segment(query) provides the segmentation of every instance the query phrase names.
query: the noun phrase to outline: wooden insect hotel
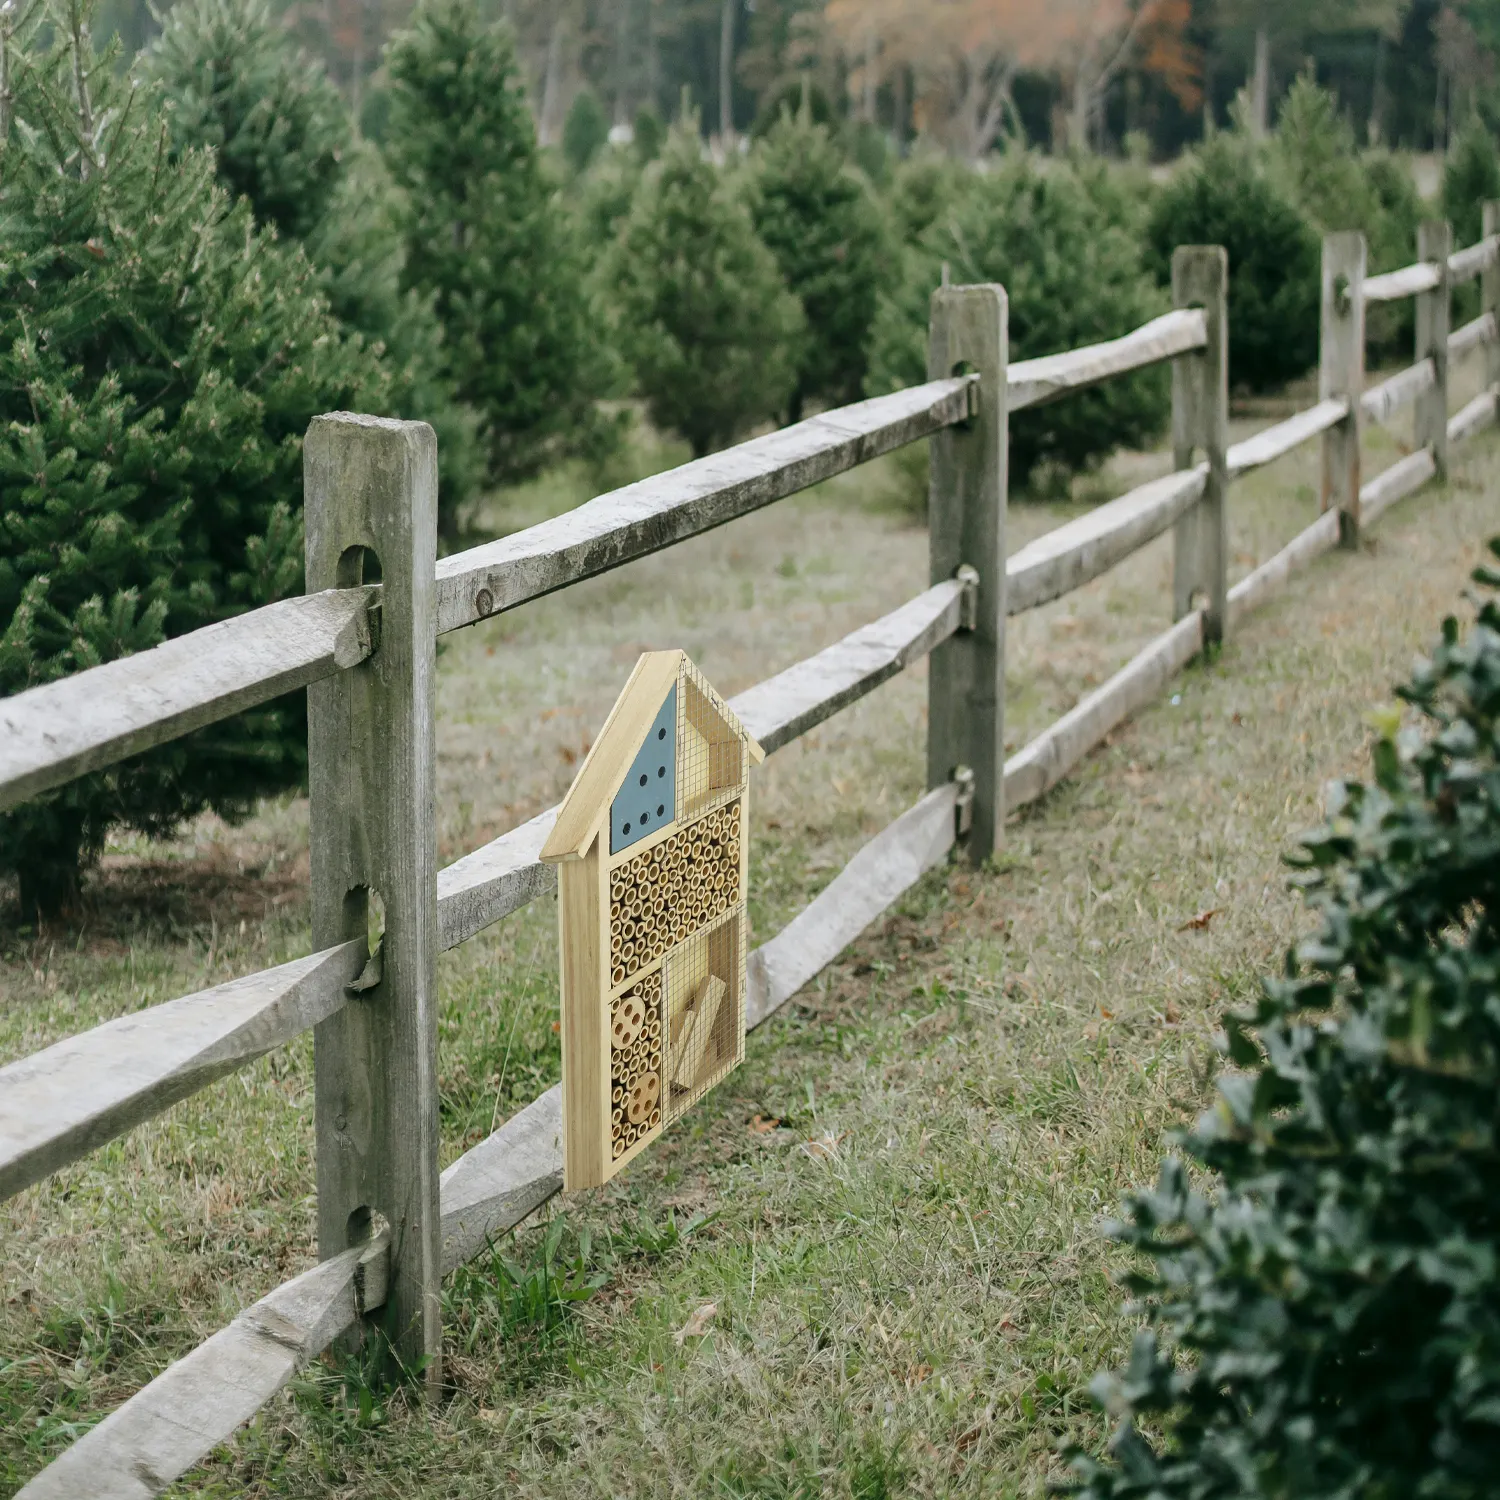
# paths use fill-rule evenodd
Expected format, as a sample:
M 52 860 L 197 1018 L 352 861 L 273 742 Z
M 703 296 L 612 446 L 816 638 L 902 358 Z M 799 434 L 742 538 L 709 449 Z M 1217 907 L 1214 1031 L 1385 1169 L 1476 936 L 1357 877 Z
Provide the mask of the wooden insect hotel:
M 745 1030 L 746 907 L 748 770 L 765 754 L 683 652 L 674 650 L 643 654 L 566 797 L 540 857 L 559 867 L 565 1186 L 570 1190 L 604 1183 L 743 1059 Z

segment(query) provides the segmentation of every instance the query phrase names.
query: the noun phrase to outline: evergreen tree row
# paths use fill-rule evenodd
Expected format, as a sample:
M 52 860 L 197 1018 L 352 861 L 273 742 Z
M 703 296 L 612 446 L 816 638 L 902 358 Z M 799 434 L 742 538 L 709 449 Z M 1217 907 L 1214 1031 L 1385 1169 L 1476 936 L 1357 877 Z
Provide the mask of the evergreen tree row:
M 1238 130 L 1214 138 L 1160 187 L 1142 165 L 1002 156 L 982 175 L 939 156 L 892 161 L 872 138 L 830 119 L 809 93 L 787 97 L 744 155 L 716 165 L 689 110 L 669 131 L 643 112 L 628 145 L 613 145 L 601 110 L 579 107 L 558 153 L 538 149 L 509 30 L 462 0 L 421 0 L 386 50 L 384 94 L 362 111 L 381 138 L 361 138 L 342 95 L 262 0 L 176 0 L 155 43 L 129 68 L 88 41 L 89 0 L 24 0 L 5 48 L 12 96 L 0 109 L 0 261 L 6 280 L 0 516 L 0 692 L 9 694 L 301 590 L 300 441 L 312 415 L 342 406 L 430 421 L 439 436 L 441 530 L 452 547 L 477 497 L 574 455 L 598 461 L 617 447 L 632 408 L 703 455 L 758 428 L 924 379 L 928 298 L 944 276 L 1007 286 L 1014 359 L 1119 336 L 1164 309 L 1170 249 L 1188 241 L 1229 247 L 1232 380 L 1254 390 L 1300 375 L 1316 358 L 1319 232 L 1364 228 L 1376 270 L 1409 260 L 1422 207 L 1404 163 L 1358 150 L 1330 95 L 1303 79 L 1266 144 Z M 303 778 L 304 715 L 300 696 L 138 758 L 0 818 L 0 871 L 19 875 L 27 914 L 64 906 L 111 825 L 159 834 L 206 807 L 232 817 Z M 1156 369 L 1013 419 L 1012 487 L 1043 489 L 1126 445 L 1155 441 L 1167 417 L 1166 373 Z M 1500 193 L 1494 143 L 1476 124 L 1451 158 L 1443 202 L 1462 244 L 1478 236 L 1478 203 Z M 1378 350 L 1406 347 L 1411 328 L 1394 312 L 1371 328 Z

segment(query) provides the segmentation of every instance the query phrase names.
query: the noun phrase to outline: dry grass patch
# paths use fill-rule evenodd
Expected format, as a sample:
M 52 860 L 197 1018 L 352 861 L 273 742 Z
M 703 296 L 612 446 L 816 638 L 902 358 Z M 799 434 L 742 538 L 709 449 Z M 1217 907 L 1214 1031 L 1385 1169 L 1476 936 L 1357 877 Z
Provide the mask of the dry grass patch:
M 1164 1130 L 1205 1096 L 1216 1016 L 1272 964 L 1300 924 L 1278 857 L 1316 813 L 1323 780 L 1361 764 L 1363 719 L 1454 599 L 1500 513 L 1493 440 L 1464 453 L 1455 482 L 1399 506 L 1360 554 L 1331 557 L 1037 807 L 1013 820 L 993 868 L 939 871 L 750 1042 L 747 1064 L 617 1183 L 574 1199 L 448 1284 L 450 1398 L 427 1410 L 368 1384 L 355 1366 L 317 1367 L 181 1492 L 289 1496 L 1038 1494 L 1063 1437 L 1098 1435 L 1083 1387 L 1128 1339 L 1096 1227 L 1125 1185 L 1153 1174 Z M 12 1490 L 77 1431 L 313 1256 L 310 1047 L 304 1038 L 0 1208 L 0 1490 Z M 675 550 L 449 639 L 440 664 L 440 838 L 447 859 L 556 800 L 640 648 L 680 644 L 730 694 L 901 602 L 926 584 L 925 538 L 890 501 L 902 471 L 884 462 Z M 173 846 L 117 845 L 77 928 L 40 936 L 11 927 L 0 938 L 0 1057 L 15 1058 L 92 1023 L 306 951 L 305 806 L 291 799 L 234 831 L 206 818 Z M 763 937 L 820 887 L 859 843 L 920 793 L 925 682 L 915 671 L 770 760 L 755 782 L 752 922 Z M 441 960 L 444 1161 L 556 1079 L 554 908 L 542 902 Z M 1012 623 L 1007 738 L 1019 746 L 1167 624 L 1170 542 L 1164 539 L 1080 593 Z M 1314 515 L 1313 451 L 1235 489 L 1236 573 L 1262 560 Z M 1015 505 L 1012 548 L 1070 512 Z M 537 513 L 579 498 L 554 486 L 525 497 Z M 1122 460 L 1115 482 L 1133 482 L 1158 459 Z

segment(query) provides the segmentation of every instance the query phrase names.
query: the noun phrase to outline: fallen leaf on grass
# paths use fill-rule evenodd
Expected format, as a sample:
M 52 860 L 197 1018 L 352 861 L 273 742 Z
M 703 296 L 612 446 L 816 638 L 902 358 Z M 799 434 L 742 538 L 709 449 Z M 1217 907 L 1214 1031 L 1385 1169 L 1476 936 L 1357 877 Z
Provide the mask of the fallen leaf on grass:
M 747 1128 L 752 1134 L 763 1135 L 768 1134 L 781 1127 L 782 1122 L 779 1118 L 758 1113 L 747 1123 Z
M 1223 909 L 1215 908 L 1208 908 L 1199 912 L 1178 927 L 1177 931 L 1182 932 L 1190 930 L 1204 930 L 1208 928 L 1211 921 Z
M 903 1382 L 908 1392 L 917 1389 L 933 1372 L 933 1367 L 929 1364 L 924 1362 L 909 1365 L 903 1375 Z
M 821 1136 L 804 1142 L 802 1148 L 808 1156 L 817 1159 L 837 1158 L 840 1143 L 849 1136 L 847 1131 L 836 1136 L 831 1132 L 826 1132 Z
M 680 1348 L 687 1338 L 700 1337 L 709 1332 L 709 1325 L 717 1312 L 717 1303 L 710 1302 L 701 1305 L 692 1313 L 684 1326 L 673 1335 L 674 1343 Z

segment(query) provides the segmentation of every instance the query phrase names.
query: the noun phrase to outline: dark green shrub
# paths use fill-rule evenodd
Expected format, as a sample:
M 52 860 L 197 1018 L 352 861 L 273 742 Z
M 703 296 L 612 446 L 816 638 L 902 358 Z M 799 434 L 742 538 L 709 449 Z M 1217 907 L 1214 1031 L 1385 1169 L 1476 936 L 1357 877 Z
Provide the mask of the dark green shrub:
M 972 168 L 945 154 L 922 149 L 907 158 L 894 173 L 888 192 L 888 204 L 894 230 L 903 243 L 916 244 L 934 223 L 964 192 L 972 175 Z
M 1214 137 L 1185 163 L 1163 192 L 1148 226 L 1148 239 L 1159 281 L 1169 284 L 1172 251 L 1181 244 L 1216 244 L 1227 248 L 1229 262 L 1230 379 L 1235 385 L 1261 391 L 1301 376 L 1316 363 L 1318 353 L 1321 252 L 1318 237 L 1299 210 L 1267 176 L 1250 145 L 1235 134 L 1224 133 Z
M 404 243 L 403 286 L 431 299 L 444 332 L 445 363 L 460 397 L 480 412 L 491 477 L 501 483 L 525 478 L 568 452 L 596 452 L 611 434 L 593 404 L 599 389 L 582 259 L 567 217 L 544 173 L 508 26 L 485 23 L 467 0 L 419 0 L 406 29 L 393 37 L 386 52 L 391 117 L 384 157 L 401 192 L 398 221 Z
M 1042 171 L 1030 157 L 1018 153 L 1002 159 L 987 175 L 972 174 L 905 256 L 901 284 L 894 295 L 882 298 L 873 341 L 870 388 L 878 392 L 925 380 L 929 299 L 946 263 L 953 283 L 1000 282 L 1008 292 L 1010 351 L 1012 362 L 1121 336 L 1165 310 L 1168 304 L 1143 266 L 1140 243 L 1127 225 L 1111 222 L 1100 212 L 1100 201 L 1075 169 L 1059 162 Z M 1139 446 L 1159 435 L 1169 415 L 1168 376 L 1161 367 L 1113 380 L 1066 400 L 1014 414 L 1010 421 L 1011 484 L 1023 488 L 1039 468 L 1063 474 L 1088 468 L 1119 446 Z
M 608 117 L 594 92 L 585 86 L 576 96 L 564 122 L 562 141 L 563 154 L 575 174 L 583 172 L 608 142 L 610 127 Z
M 390 411 L 390 380 L 380 357 L 334 322 L 302 251 L 284 249 L 215 183 L 212 159 L 195 151 L 168 158 L 161 102 L 151 86 L 131 89 L 88 44 L 83 7 L 62 18 L 34 6 L 11 48 L 14 118 L 0 158 L 0 589 L 0 694 L 14 694 L 301 590 L 301 441 L 312 416 L 336 408 Z M 26 916 L 64 906 L 114 823 L 159 835 L 205 807 L 240 816 L 262 795 L 299 783 L 306 759 L 300 694 L 87 777 L 0 818 L 0 869 L 19 876 Z
M 797 299 L 786 290 L 773 256 L 758 237 L 742 199 L 702 155 L 696 119 L 690 117 L 673 128 L 661 158 L 650 167 L 602 272 L 616 311 L 618 345 L 657 426 L 677 430 L 700 456 L 784 408 L 793 388 L 804 320 Z
M 1465 125 L 1453 145 L 1444 166 L 1441 194 L 1442 212 L 1452 225 L 1455 246 L 1465 246 L 1477 242 L 1482 236 L 1482 209 L 1484 202 L 1500 198 L 1500 159 L 1491 133 L 1477 113 Z
M 881 207 L 865 179 L 849 168 L 831 134 L 805 111 L 797 116 L 785 115 L 758 145 L 752 160 L 746 194 L 755 228 L 776 259 L 785 283 L 802 303 L 807 325 L 797 354 L 797 381 L 788 404 L 788 419 L 798 421 L 807 402 L 818 398 L 834 406 L 857 400 L 866 375 L 869 339 L 879 292 L 889 273 L 891 254 Z
M 1218 1180 L 1212 1198 L 1195 1189 L 1181 1161 L 1168 1161 L 1155 1191 L 1136 1194 L 1115 1234 L 1143 1256 L 1148 1267 L 1130 1280 L 1150 1317 L 1121 1376 L 1095 1385 L 1119 1419 L 1106 1463 L 1074 1457 L 1083 1480 L 1073 1493 L 1095 1499 L 1477 1500 L 1493 1495 L 1500 1470 L 1500 716 L 1500 608 L 1490 595 L 1466 635 L 1450 617 L 1434 651 L 1399 694 L 1429 726 L 1402 730 L 1397 710 L 1379 716 L 1372 783 L 1337 786 L 1327 825 L 1303 840 L 1299 880 L 1319 922 L 1250 1015 L 1230 1018 L 1226 1052 L 1239 1071 L 1221 1081 L 1217 1104 L 1180 1143 L 1186 1158 Z M 1164 1442 L 1148 1442 L 1136 1422 L 1165 1427 Z M 1500 571 L 1480 569 L 1475 580 L 1500 586 Z

